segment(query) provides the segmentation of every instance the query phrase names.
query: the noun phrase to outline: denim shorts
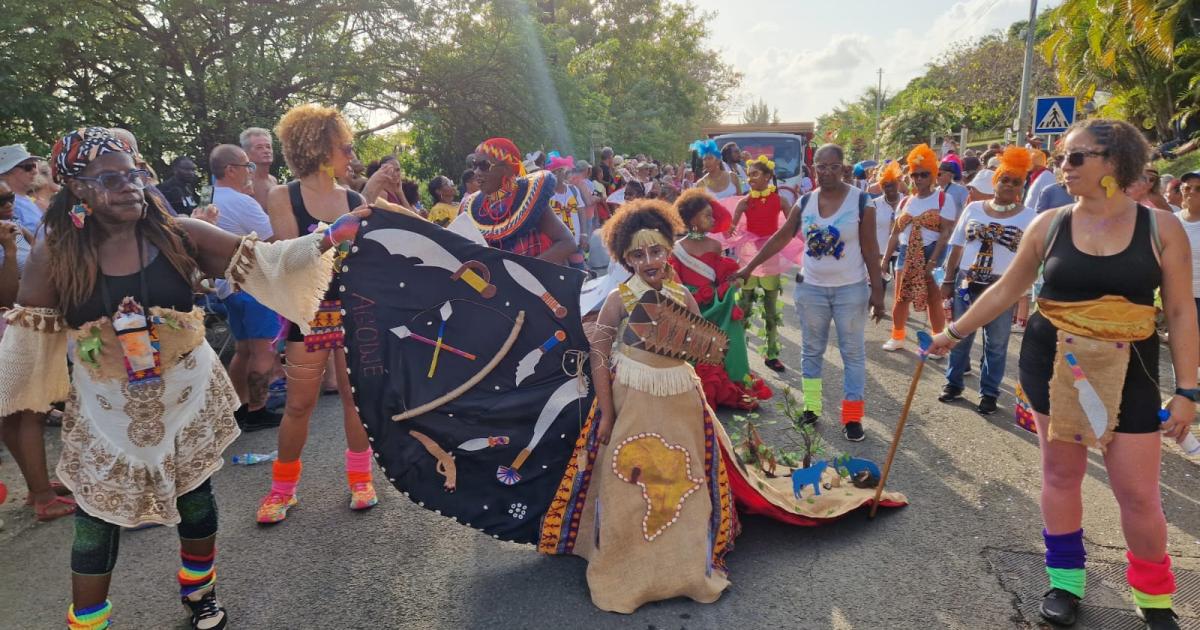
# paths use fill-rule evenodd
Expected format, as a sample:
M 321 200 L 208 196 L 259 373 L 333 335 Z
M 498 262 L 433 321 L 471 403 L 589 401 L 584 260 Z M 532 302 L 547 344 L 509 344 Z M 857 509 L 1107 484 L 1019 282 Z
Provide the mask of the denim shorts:
M 234 292 L 223 300 L 228 312 L 228 321 L 232 335 L 238 341 L 263 339 L 268 340 L 274 340 L 278 335 L 281 329 L 279 317 L 275 312 L 261 304 L 247 293 L 243 292 Z

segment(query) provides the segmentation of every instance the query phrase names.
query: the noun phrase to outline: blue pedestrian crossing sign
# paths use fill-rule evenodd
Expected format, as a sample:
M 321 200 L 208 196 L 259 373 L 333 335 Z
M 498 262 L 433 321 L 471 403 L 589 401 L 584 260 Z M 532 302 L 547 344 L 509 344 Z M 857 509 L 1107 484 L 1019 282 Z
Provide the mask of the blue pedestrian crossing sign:
M 1062 133 L 1074 123 L 1076 108 L 1076 98 L 1072 96 L 1037 97 L 1034 114 L 1033 134 L 1053 134 Z

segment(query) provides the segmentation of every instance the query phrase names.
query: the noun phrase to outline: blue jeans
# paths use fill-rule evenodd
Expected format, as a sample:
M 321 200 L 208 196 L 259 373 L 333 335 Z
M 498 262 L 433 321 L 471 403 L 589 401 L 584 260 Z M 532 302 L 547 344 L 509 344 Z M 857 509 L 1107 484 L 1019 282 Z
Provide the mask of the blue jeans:
M 1008 341 L 1011 332 L 1012 318 L 1016 304 L 982 327 L 984 355 L 980 377 L 980 395 L 999 397 L 999 386 L 1004 376 L 1007 356 Z M 959 388 L 964 388 L 964 373 L 970 365 L 970 355 L 976 333 L 968 335 L 951 350 L 945 375 L 947 384 Z M 956 289 L 953 301 L 953 317 L 956 321 L 970 307 L 957 292 L 964 275 L 959 271 L 955 285 Z
M 797 311 L 801 322 L 802 342 L 801 370 L 803 378 L 820 379 L 824 354 L 827 345 L 831 320 L 836 327 L 838 348 L 844 365 L 844 400 L 856 401 L 864 400 L 866 355 L 865 348 L 865 325 L 868 317 L 869 287 L 865 281 L 837 287 L 819 287 L 804 283 L 797 284 L 794 295 Z

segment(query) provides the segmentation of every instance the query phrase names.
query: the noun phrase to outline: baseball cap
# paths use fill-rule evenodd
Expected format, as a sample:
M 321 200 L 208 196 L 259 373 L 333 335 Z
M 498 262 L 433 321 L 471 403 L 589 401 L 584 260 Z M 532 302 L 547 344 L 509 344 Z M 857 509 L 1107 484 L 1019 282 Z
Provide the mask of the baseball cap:
M 1191 179 L 1200 179 L 1200 171 L 1193 171 L 1184 174 L 1179 177 L 1180 181 L 1185 183 Z
M 43 160 L 46 158 L 30 154 L 23 144 L 13 144 L 0 147 L 0 174 L 7 173 L 20 164 L 30 159 Z
M 987 163 L 987 168 L 992 170 L 999 168 L 1000 164 L 999 157 L 995 156 L 989 159 Z
M 993 181 L 994 171 L 989 169 L 984 169 L 977 172 L 975 176 L 967 186 L 976 190 L 983 194 L 993 195 L 995 194 Z

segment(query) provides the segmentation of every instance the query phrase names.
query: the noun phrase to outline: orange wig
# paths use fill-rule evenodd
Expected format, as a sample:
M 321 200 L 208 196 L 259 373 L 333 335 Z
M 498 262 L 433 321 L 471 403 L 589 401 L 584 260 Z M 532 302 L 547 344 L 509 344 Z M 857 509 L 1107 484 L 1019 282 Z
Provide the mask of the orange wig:
M 939 162 L 937 156 L 928 144 L 920 144 L 911 150 L 906 158 L 909 175 L 917 168 L 925 168 L 929 170 L 932 178 L 937 178 L 939 169 L 938 166 Z
M 881 186 L 888 183 L 895 183 L 899 182 L 902 175 L 902 170 L 898 161 L 892 161 L 885 166 L 880 172 L 878 178 L 878 182 Z
M 1042 154 L 1036 149 L 1026 149 L 1015 146 L 1009 146 L 999 157 L 999 164 L 993 176 L 993 185 L 1005 174 L 1023 180 L 1033 167 L 1034 161 L 1033 153 Z

